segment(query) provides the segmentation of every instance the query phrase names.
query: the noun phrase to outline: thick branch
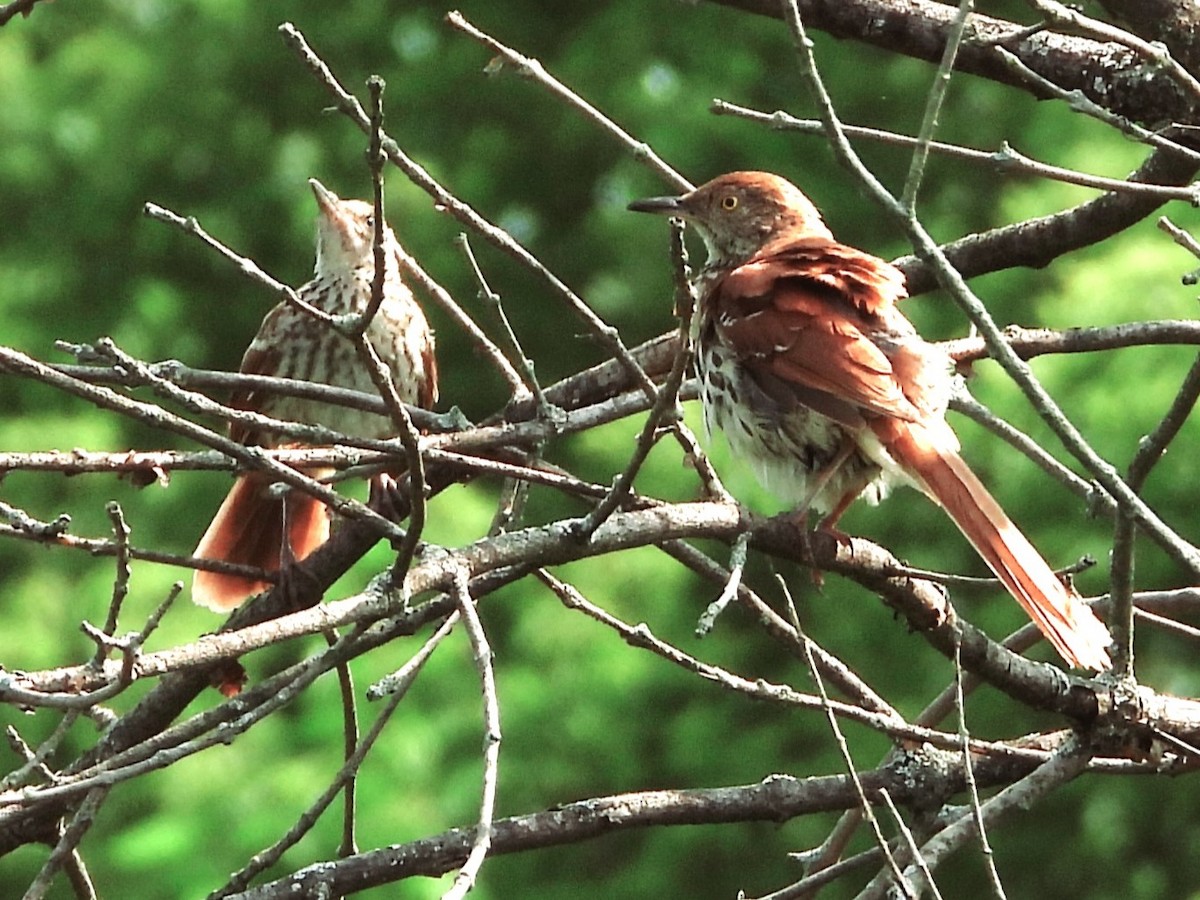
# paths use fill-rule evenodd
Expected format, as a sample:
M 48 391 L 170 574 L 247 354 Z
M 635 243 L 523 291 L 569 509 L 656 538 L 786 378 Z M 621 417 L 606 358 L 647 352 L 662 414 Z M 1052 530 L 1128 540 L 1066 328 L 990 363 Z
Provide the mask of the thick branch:
M 1192 0 L 1100 0 L 1100 4 L 1115 18 L 1126 22 L 1134 32 L 1148 39 L 1162 42 L 1176 59 L 1193 72 L 1200 70 L 1200 7 Z
M 1195 119 L 1195 110 L 1186 100 L 1185 93 L 1163 72 L 1149 71 L 1132 51 L 1120 45 L 1046 31 L 1021 36 L 1022 25 L 982 15 L 973 15 L 969 23 L 970 36 L 959 51 L 956 69 L 1040 95 L 1038 90 L 1011 70 L 996 51 L 996 45 L 1008 39 L 1018 41 L 1007 46 L 1031 69 L 1066 90 L 1078 90 L 1094 102 L 1132 120 L 1152 126 L 1162 122 L 1189 122 Z M 852 39 L 934 63 L 940 59 L 958 6 L 927 0 L 806 0 L 800 4 L 805 23 L 836 37 Z M 775 18 L 782 17 L 777 0 L 709 0 L 716 3 Z
M 1123 193 L 1107 193 L 1070 209 L 964 237 L 945 245 L 941 249 L 952 266 L 965 278 L 1018 266 L 1042 268 L 1061 255 L 1098 243 L 1146 218 L 1165 202 L 1157 196 Z M 1184 185 L 1196 174 L 1195 164 L 1174 154 L 1159 150 L 1151 154 L 1129 180 L 1155 184 Z M 894 263 L 906 273 L 910 295 L 934 290 L 938 284 L 931 267 L 914 256 L 905 256 Z
M 502 819 L 493 823 L 491 851 L 494 855 L 576 843 L 627 830 L 666 825 L 726 824 L 740 822 L 783 822 L 800 816 L 852 808 L 859 799 L 849 775 L 813 776 L 801 779 L 781 775 L 768 777 L 758 784 L 722 788 L 650 791 L 589 799 L 533 814 Z M 439 876 L 462 865 L 473 841 L 473 829 L 455 829 L 417 841 L 359 854 L 343 860 L 323 862 L 235 896 L 244 900 L 313 896 L 318 889 L 341 895 L 413 876 Z M 927 805 L 931 797 L 951 797 L 964 788 L 959 759 L 944 753 L 927 751 L 900 755 L 887 766 L 859 775 L 868 800 L 879 804 L 885 791 L 899 805 Z M 975 778 L 982 788 L 1010 783 L 1034 770 L 1035 764 L 983 758 L 974 764 Z

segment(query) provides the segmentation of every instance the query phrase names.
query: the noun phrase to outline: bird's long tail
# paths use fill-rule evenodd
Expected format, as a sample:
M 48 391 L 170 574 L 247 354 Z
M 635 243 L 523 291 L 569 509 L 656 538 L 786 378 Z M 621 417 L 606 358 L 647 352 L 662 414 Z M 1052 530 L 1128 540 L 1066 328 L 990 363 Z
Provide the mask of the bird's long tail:
M 1005 513 L 956 451 L 957 441 L 921 424 L 898 423 L 883 440 L 890 454 L 923 485 L 929 494 L 940 504 L 1056 650 L 1072 666 L 1101 672 L 1111 667 L 1108 648 L 1113 642 L 1107 628 L 1074 591 L 1063 583 Z
M 329 523 L 324 504 L 312 497 L 294 489 L 279 497 L 269 490 L 270 481 L 257 473 L 239 475 L 193 554 L 201 558 L 253 566 L 272 572 L 280 570 L 286 539 L 292 560 L 301 561 L 329 537 Z M 197 570 L 193 578 L 192 596 L 194 601 L 215 611 L 231 611 L 250 596 L 271 587 L 271 582 L 244 576 Z M 315 478 L 321 473 L 307 472 Z

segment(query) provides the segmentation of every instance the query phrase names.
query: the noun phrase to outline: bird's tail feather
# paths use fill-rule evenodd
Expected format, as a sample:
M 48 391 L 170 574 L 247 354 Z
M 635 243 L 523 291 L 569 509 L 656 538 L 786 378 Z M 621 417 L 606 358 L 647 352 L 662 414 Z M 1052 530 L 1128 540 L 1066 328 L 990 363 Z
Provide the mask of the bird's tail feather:
M 286 515 L 284 498 L 268 491 L 269 481 L 252 472 L 238 477 L 194 552 L 196 557 L 258 567 L 270 572 L 280 570 L 285 537 L 285 516 L 288 542 L 292 558 L 298 561 L 307 556 L 329 537 L 329 523 L 324 504 L 299 490 L 286 492 Z M 193 581 L 192 596 L 194 601 L 215 611 L 233 610 L 248 597 L 271 587 L 271 582 L 244 576 L 196 570 Z
M 941 505 L 1059 654 L 1072 666 L 1101 672 L 1112 666 L 1107 649 L 1113 641 L 1107 629 L 1075 591 L 1061 581 L 997 503 L 953 447 L 944 446 L 937 433 L 919 425 L 906 424 L 891 434 L 885 444 L 893 457 L 918 478 L 929 494 Z

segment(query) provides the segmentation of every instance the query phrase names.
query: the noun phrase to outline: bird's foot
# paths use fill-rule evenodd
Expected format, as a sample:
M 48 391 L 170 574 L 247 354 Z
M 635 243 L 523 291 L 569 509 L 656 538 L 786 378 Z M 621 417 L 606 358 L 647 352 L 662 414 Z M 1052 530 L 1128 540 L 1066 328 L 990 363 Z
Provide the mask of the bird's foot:
M 380 472 L 369 479 L 368 507 L 393 523 L 398 523 L 407 517 L 411 505 L 409 495 L 392 474 L 385 472 Z

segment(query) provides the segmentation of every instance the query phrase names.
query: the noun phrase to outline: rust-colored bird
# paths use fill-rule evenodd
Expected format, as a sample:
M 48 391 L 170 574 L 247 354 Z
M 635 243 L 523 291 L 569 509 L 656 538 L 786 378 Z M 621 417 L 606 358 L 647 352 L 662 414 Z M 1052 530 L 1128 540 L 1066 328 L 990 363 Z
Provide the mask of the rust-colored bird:
M 848 505 L 861 494 L 876 503 L 898 482 L 912 485 L 940 504 L 1063 658 L 1072 666 L 1099 671 L 1109 668 L 1110 633 L 1085 603 L 1057 577 L 960 457 L 958 440 L 944 418 L 952 387 L 950 359 L 920 337 L 895 304 L 906 295 L 903 273 L 885 261 L 835 241 L 812 202 L 788 180 L 761 171 L 725 174 L 682 196 L 634 201 L 629 209 L 681 217 L 695 227 L 706 243 L 710 259 L 696 278 L 700 320 L 696 355 L 706 427 L 724 432 L 736 457 L 749 461 L 764 486 L 786 500 L 827 514 L 821 526 L 831 530 Z
M 269 477 L 253 472 L 240 475 L 194 552 L 197 557 L 255 566 L 270 572 L 279 570 L 283 562 L 303 559 L 329 537 L 329 520 L 323 504 L 298 490 L 272 491 Z M 369 304 L 375 267 L 373 250 L 374 206 L 359 200 L 342 200 L 314 179 L 309 181 L 318 205 L 315 277 L 298 291 L 302 300 L 332 315 L 361 314 Z M 241 372 L 313 381 L 363 391 L 376 390 L 351 340 L 287 302 L 279 304 L 268 313 L 241 363 Z M 384 227 L 385 263 L 384 300 L 366 333 L 390 372 L 402 401 L 428 408 L 437 400 L 437 378 L 433 337 L 424 315 L 401 277 L 396 238 L 390 227 Z M 243 390 L 231 397 L 230 405 L 276 418 L 326 426 L 349 435 L 382 439 L 394 435 L 389 417 L 312 400 Z M 193 601 L 218 611 L 233 609 L 249 596 L 271 586 L 267 581 L 198 570 L 193 578 Z M 230 436 L 246 444 L 274 447 L 287 445 L 274 435 L 233 424 Z M 314 478 L 326 472 L 306 470 Z

